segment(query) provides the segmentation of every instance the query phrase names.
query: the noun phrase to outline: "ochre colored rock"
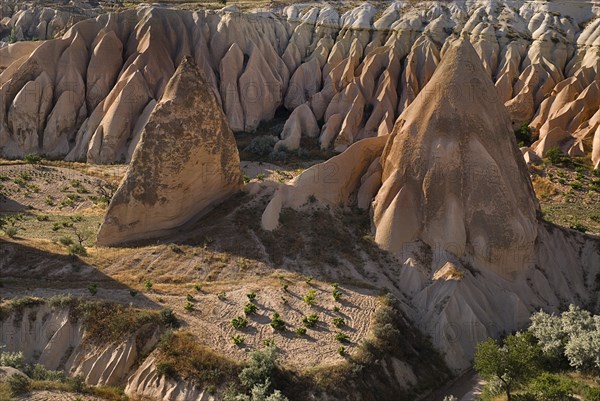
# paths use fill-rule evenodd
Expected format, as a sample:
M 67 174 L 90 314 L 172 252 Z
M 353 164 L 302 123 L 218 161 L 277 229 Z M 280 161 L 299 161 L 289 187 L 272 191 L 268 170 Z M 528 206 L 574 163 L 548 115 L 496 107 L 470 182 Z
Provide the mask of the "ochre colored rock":
M 191 58 L 185 58 L 166 87 L 163 97 L 154 109 L 145 127 L 126 174 L 109 206 L 105 219 L 98 233 L 97 241 L 98 245 L 114 245 L 120 243 L 159 236 L 169 232 L 196 218 L 239 189 L 241 184 L 241 174 L 239 157 L 233 135 L 219 106 L 214 93 Z
M 459 39 L 446 52 L 431 80 L 401 116 L 395 126 L 381 158 L 383 184 L 374 201 L 373 215 L 376 243 L 393 252 L 401 252 L 405 246 L 419 239 L 433 248 L 443 250 L 460 258 L 469 257 L 503 275 L 522 269 L 530 265 L 537 233 L 536 211 L 538 206 L 523 159 L 516 145 L 509 117 L 474 49 L 466 39 Z

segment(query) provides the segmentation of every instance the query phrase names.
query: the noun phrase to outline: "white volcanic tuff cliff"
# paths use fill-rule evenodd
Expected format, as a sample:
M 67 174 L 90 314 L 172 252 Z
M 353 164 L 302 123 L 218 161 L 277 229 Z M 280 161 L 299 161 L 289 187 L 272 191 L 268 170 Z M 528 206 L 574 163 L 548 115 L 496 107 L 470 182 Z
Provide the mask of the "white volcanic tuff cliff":
M 277 190 L 262 216 L 262 227 L 270 231 L 278 228 L 281 208 L 303 209 L 311 196 L 330 206 L 353 204 L 371 211 L 375 241 L 399 258 L 401 268 L 392 291 L 408 298 L 409 312 L 421 328 L 432 335 L 437 346 L 444 351 L 449 365 L 457 370 L 469 366 L 475 344 L 488 337 L 523 327 L 532 311 L 540 307 L 554 309 L 565 303 L 597 303 L 593 280 L 600 271 L 600 240 L 537 221 L 537 204 L 525 166 L 512 133 L 510 119 L 475 51 L 466 39 L 449 43 L 440 64 L 430 81 L 399 118 L 391 134 L 359 141 L 337 156 L 308 170 Z
M 279 106 L 294 108 L 308 102 L 317 121 L 325 118 L 320 140 L 322 147 L 333 146 L 339 150 L 364 137 L 389 133 L 396 118 L 414 99 L 432 76 L 451 33 L 468 33 L 488 75 L 492 78 L 516 125 L 533 120 L 541 135 L 533 149 L 540 155 L 554 145 L 573 155 L 592 154 L 597 165 L 600 161 L 595 143 L 598 106 L 593 100 L 596 88 L 600 40 L 600 24 L 590 3 L 565 4 L 514 1 L 507 5 L 455 1 L 413 6 L 403 2 L 392 3 L 377 19 L 373 7 L 366 4 L 341 16 L 329 6 L 302 10 L 292 6 L 285 9 L 286 20 L 268 13 L 244 14 L 232 11 L 194 13 L 146 7 L 115 14 L 108 14 L 76 24 L 63 38 L 43 43 L 25 60 L 15 60 L 0 77 L 1 91 L 6 95 L 0 113 L 0 140 L 3 156 L 19 156 L 32 152 L 64 156 L 68 147 L 68 159 L 105 163 L 129 159 L 129 149 L 136 146 L 135 126 L 143 125 L 149 104 L 158 101 L 170 76 L 185 55 L 192 56 L 218 92 L 232 129 L 253 131 L 261 121 L 270 120 Z M 17 96 L 29 82 L 35 82 L 44 72 L 48 104 L 38 108 L 38 130 L 23 129 L 22 113 L 7 114 Z M 70 105 L 59 97 L 66 89 L 72 90 Z
M 124 178 L 111 201 L 104 221 L 97 235 L 97 244 L 110 245 L 163 235 L 210 209 L 213 205 L 235 192 L 241 185 L 240 160 L 233 135 L 219 106 L 215 94 L 197 66 L 190 57 L 185 57 L 167 85 L 161 99 L 148 117 L 148 121 L 140 135 L 140 141 L 133 154 L 131 163 Z
M 23 351 L 26 363 L 39 363 L 51 370 L 63 370 L 73 376 L 82 376 L 87 384 L 112 386 L 119 385 L 127 379 L 138 362 L 139 356 L 146 354 L 153 349 L 159 339 L 159 333 L 156 332 L 144 342 L 137 341 L 136 334 L 115 343 L 98 346 L 91 344 L 85 335 L 85 330 L 80 323 L 72 320 L 69 309 L 58 309 L 45 305 L 27 308 L 4 317 L 0 329 L 0 339 L 7 352 Z
M 11 10 L 11 6 L 7 1 L 3 6 L 3 11 L 0 15 L 5 16 L 0 21 L 0 29 L 3 25 L 10 31 L 9 35 L 14 35 L 14 39 L 21 41 L 35 39 L 43 40 L 53 38 L 58 35 L 64 33 L 65 29 L 71 26 L 77 22 L 85 19 L 95 17 L 103 11 L 101 9 L 97 9 L 83 5 L 74 5 L 70 7 L 62 9 L 55 9 L 47 7 L 42 7 L 30 4 L 18 4 L 22 9 Z M 0 38 L 6 40 L 9 38 Z
M 124 392 L 129 396 L 135 399 L 142 399 L 168 401 L 186 401 L 190 400 L 205 401 L 213 401 L 217 399 L 208 389 L 198 385 L 192 381 L 174 380 L 160 374 L 157 372 L 155 359 L 150 355 L 132 374 L 129 378 Z

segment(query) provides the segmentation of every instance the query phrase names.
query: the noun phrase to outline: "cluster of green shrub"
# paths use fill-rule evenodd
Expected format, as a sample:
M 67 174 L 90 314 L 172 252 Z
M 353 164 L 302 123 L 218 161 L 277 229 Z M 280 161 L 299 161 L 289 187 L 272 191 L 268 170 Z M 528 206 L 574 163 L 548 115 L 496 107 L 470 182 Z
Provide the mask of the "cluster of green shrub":
M 525 331 L 508 336 L 500 342 L 490 339 L 478 344 L 475 356 L 475 368 L 487 381 L 482 400 L 493 399 L 504 392 L 508 401 L 567 401 L 575 398 L 586 401 L 600 401 L 600 323 L 600 317 L 578 307 L 572 305 L 560 315 L 548 314 L 542 311 L 532 314 L 529 328 Z M 596 378 L 595 382 L 586 379 L 587 377 Z
M 269 135 L 261 135 L 252 139 L 248 146 L 243 151 L 249 153 L 259 158 L 266 158 L 270 161 L 277 162 L 285 162 L 289 159 L 295 157 L 306 160 L 311 158 L 310 152 L 306 149 L 300 148 L 295 151 L 290 151 L 283 147 L 275 151 L 274 146 L 278 140 L 277 136 Z
M 276 362 L 277 356 L 277 348 L 273 345 L 268 345 L 264 349 L 251 352 L 249 361 L 239 374 L 237 383 L 229 387 L 224 395 L 224 401 L 287 401 L 288 399 L 278 390 L 274 388 L 272 384 L 274 374 L 277 368 Z
M 123 340 L 134 334 L 141 340 L 146 336 L 151 336 L 157 327 L 168 328 L 178 327 L 179 323 L 173 311 L 169 309 L 163 309 L 159 311 L 135 308 L 131 306 L 101 301 L 79 299 L 68 295 L 58 295 L 47 299 L 32 297 L 19 298 L 3 303 L 0 307 L 0 322 L 12 314 L 16 318 L 23 315 L 25 309 L 46 304 L 53 308 L 68 309 L 71 321 L 77 321 L 81 322 L 86 331 L 86 340 L 101 345 L 116 341 Z M 97 291 L 97 284 L 91 284 L 89 291 Z

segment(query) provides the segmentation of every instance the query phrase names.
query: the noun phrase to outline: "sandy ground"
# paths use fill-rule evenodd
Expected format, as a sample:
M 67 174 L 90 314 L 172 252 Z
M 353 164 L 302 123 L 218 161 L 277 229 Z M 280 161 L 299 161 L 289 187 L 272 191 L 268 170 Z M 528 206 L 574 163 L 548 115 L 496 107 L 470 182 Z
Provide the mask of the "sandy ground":
M 87 241 L 88 255 L 76 259 L 67 255 L 67 247 L 60 244 L 60 238 L 68 234 L 75 239 L 73 229 L 65 226 L 54 232 L 53 227 L 76 216 L 83 216 L 83 220 L 72 223 L 76 227 L 93 229 L 101 222 L 104 210 L 88 198 L 97 194 L 96 184 L 105 179 L 115 182 L 122 178 L 123 167 L 79 166 L 74 168 L 20 164 L 12 165 L 0 164 L 0 173 L 6 199 L 1 205 L 21 205 L 27 218 L 19 223 L 23 228 L 14 240 L 3 236 L 0 241 L 0 280 L 2 284 L 2 298 L 33 296 L 46 298 L 61 294 L 120 302 L 142 308 L 172 308 L 183 322 L 183 326 L 197 336 L 200 342 L 234 359 L 244 358 L 250 350 L 264 347 L 265 340 L 273 340 L 282 351 L 281 362 L 292 369 L 344 361 L 337 348 L 343 345 L 350 354 L 369 333 L 371 318 L 378 305 L 379 291 L 342 283 L 339 287 L 341 298 L 338 303 L 333 297 L 333 283 L 315 280 L 306 283 L 306 276 L 270 266 L 257 256 L 232 254 L 215 246 L 168 244 L 148 244 L 133 248 L 93 248 L 93 238 Z M 301 171 L 266 163 L 244 162 L 242 166 L 245 174 L 259 185 L 289 181 Z M 318 323 L 313 327 L 308 327 L 305 335 L 297 334 L 296 329 L 304 327 L 303 318 L 312 314 L 318 315 Z M 257 313 L 246 316 L 244 310 L 250 293 L 256 293 Z M 275 331 L 270 324 L 273 313 L 278 313 L 285 322 L 287 330 Z M 79 194 L 82 200 L 71 206 L 61 207 L 57 204 L 69 194 Z M 231 323 L 233 318 L 245 316 L 248 322 L 245 328 L 235 329 Z M 310 291 L 316 291 L 316 303 L 311 307 L 302 298 Z M 204 238 L 207 244 L 229 234 L 217 230 L 214 238 Z M 93 298 L 87 289 L 92 282 L 98 284 L 98 292 Z M 244 343 L 238 346 L 233 343 L 233 335 L 243 335 Z M 349 337 L 343 344 L 335 338 L 337 333 L 343 333 Z M 225 217 L 214 222 L 236 225 Z M 48 195 L 56 199 L 56 205 L 48 205 Z M 335 327 L 334 318 L 343 319 L 343 324 Z M 151 289 L 144 288 L 147 280 L 154 282 Z M 39 221 L 38 216 L 44 216 L 48 219 Z M 189 293 L 191 306 L 187 308 Z
M 100 196 L 99 185 L 111 181 L 118 181 L 122 173 L 117 170 L 113 171 L 109 168 L 103 173 L 107 176 L 103 179 L 68 168 L 42 165 L 22 164 L 0 165 L 0 212 L 10 212 L 34 210 L 46 212 L 82 212 L 95 206 L 93 199 Z

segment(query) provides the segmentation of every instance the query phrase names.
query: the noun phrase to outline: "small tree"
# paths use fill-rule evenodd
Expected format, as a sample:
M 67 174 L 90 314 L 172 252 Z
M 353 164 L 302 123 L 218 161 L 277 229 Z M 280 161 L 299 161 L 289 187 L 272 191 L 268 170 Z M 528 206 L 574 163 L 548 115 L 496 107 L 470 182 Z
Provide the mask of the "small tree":
M 517 333 L 517 334 L 506 337 L 501 346 L 495 340 L 490 339 L 478 344 L 475 356 L 475 369 L 482 377 L 490 379 L 497 378 L 502 382 L 508 401 L 512 399 L 511 391 L 519 384 L 524 382 L 535 375 L 540 354 L 540 348 L 532 342 L 531 336 L 523 333 Z

